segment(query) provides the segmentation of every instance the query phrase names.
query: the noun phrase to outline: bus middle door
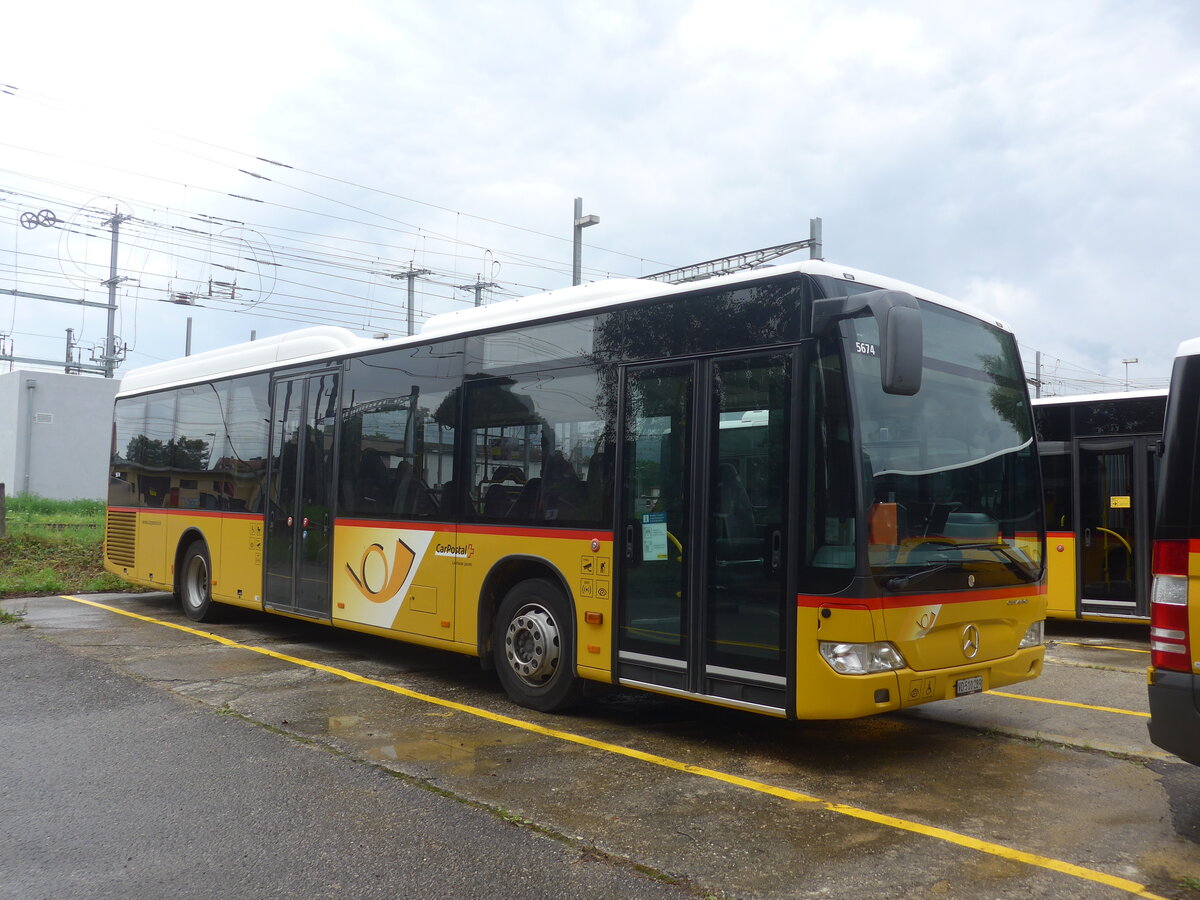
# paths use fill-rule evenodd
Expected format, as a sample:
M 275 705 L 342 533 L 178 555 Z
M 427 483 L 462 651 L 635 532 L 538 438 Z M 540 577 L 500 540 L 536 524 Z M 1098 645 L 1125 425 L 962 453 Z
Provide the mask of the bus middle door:
M 329 619 L 331 612 L 330 570 L 333 533 L 332 511 L 335 435 L 338 410 L 338 371 L 332 370 L 275 380 L 272 390 L 272 445 L 266 517 L 264 607 L 316 618 Z

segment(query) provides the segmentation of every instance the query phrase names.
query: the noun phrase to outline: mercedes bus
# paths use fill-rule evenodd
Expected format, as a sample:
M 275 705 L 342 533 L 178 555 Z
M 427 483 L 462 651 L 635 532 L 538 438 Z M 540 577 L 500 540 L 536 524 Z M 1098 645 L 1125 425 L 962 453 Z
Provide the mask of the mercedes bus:
M 232 605 L 478 656 L 517 704 L 546 711 L 568 708 L 588 684 L 615 685 L 790 718 L 851 718 L 989 690 L 1038 676 L 1043 660 L 1045 531 L 1031 407 L 1016 342 L 1006 326 L 929 290 L 821 261 L 806 261 L 679 284 L 633 279 L 598 282 L 432 317 L 417 336 L 379 341 L 325 326 L 142 368 L 126 375 L 115 404 L 105 554 L 107 569 L 139 585 L 176 592 L 188 617 L 207 622 Z

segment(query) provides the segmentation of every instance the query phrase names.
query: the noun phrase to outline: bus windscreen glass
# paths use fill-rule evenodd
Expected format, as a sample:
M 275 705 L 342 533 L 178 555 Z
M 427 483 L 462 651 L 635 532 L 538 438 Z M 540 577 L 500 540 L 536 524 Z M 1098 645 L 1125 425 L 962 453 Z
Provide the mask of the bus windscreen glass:
M 1037 460 L 1032 439 L 1032 418 L 1016 343 L 1010 333 L 944 307 L 923 302 L 924 368 L 921 390 L 914 396 L 889 395 L 880 389 L 880 333 L 873 317 L 856 318 L 847 323 L 846 351 L 861 441 L 863 485 L 871 572 L 888 592 L 1007 586 L 1035 582 L 1041 575 L 1044 547 Z

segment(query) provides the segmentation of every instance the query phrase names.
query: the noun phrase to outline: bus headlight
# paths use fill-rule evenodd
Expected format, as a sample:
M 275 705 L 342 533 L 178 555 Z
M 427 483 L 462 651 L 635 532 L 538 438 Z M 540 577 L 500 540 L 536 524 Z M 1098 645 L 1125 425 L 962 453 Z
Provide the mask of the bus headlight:
M 1030 625 L 1019 644 L 1019 649 L 1024 649 L 1039 646 L 1044 643 L 1044 620 L 1040 620 Z
M 819 648 L 821 655 L 838 674 L 857 675 L 884 672 L 903 668 L 907 665 L 900 651 L 890 642 L 856 643 L 847 643 L 820 641 Z

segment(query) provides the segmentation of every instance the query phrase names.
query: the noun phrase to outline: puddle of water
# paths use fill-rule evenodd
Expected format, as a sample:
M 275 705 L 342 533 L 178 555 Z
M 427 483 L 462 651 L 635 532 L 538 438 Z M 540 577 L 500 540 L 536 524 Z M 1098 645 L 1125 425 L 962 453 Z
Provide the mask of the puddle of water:
M 514 745 L 528 743 L 533 737 L 507 732 L 477 733 L 429 728 L 395 730 L 375 728 L 365 717 L 347 714 L 328 717 L 327 728 L 330 735 L 362 745 L 364 758 L 383 763 L 447 764 L 449 774 L 456 775 L 492 774 L 511 760 L 511 749 Z M 432 714 L 438 718 L 449 718 L 453 713 Z

